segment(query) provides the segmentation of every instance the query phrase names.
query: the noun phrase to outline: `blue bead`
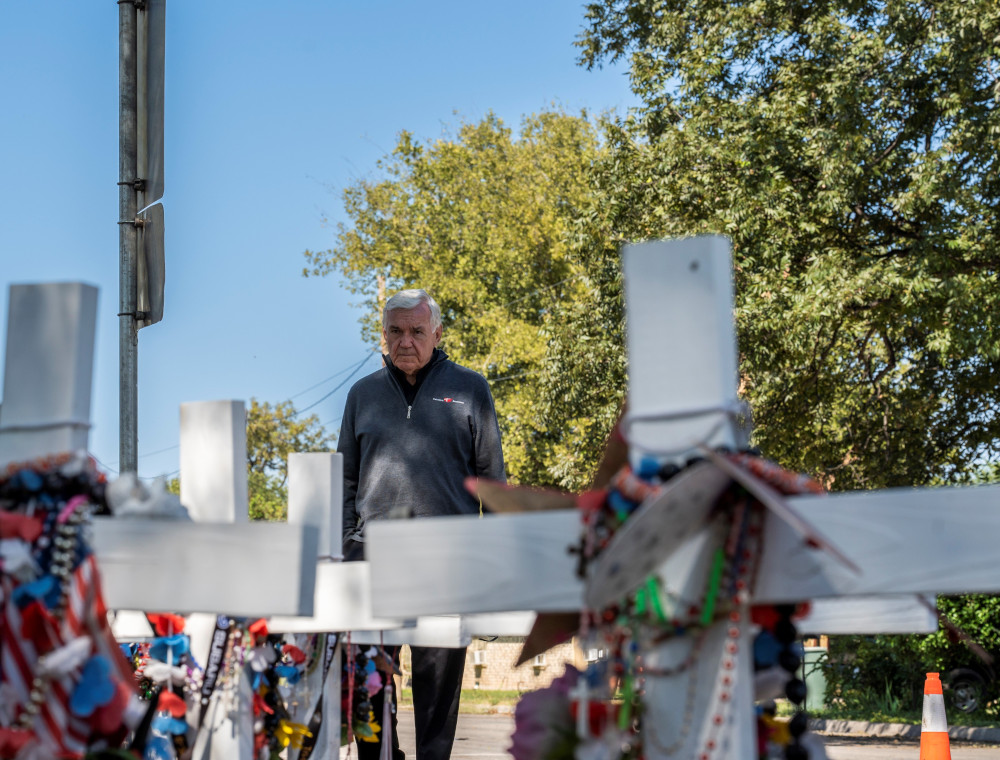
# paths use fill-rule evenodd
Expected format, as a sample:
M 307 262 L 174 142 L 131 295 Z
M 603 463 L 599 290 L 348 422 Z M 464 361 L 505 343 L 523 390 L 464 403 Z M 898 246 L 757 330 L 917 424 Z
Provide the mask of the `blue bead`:
M 755 668 L 762 669 L 770 667 L 775 665 L 782 646 L 769 631 L 763 630 L 756 636 L 753 647 Z
M 654 457 L 644 456 L 641 460 L 635 473 L 640 478 L 647 481 L 651 481 L 657 474 L 660 468 L 660 464 Z
M 608 495 L 607 500 L 609 505 L 620 518 L 628 515 L 636 508 L 637 504 L 626 498 L 620 493 L 616 491 L 611 491 Z

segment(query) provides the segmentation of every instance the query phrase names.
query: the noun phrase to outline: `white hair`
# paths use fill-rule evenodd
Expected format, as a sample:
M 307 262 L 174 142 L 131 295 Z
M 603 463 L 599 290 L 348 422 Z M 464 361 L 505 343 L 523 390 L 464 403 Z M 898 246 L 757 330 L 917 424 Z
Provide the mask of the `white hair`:
M 398 309 L 407 310 L 416 308 L 422 304 L 427 304 L 431 313 L 431 329 L 435 330 L 442 325 L 440 308 L 433 298 L 423 289 L 405 289 L 397 292 L 388 299 L 383 309 L 382 316 L 382 328 L 386 328 L 389 311 Z

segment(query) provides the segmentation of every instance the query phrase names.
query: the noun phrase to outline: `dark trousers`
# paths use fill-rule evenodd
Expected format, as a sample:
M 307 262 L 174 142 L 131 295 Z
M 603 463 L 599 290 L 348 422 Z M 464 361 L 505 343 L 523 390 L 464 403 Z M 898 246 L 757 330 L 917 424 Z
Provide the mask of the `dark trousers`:
M 417 760 L 449 760 L 455 738 L 466 655 L 466 648 L 411 647 L 411 666 Z M 359 760 L 379 760 L 380 744 L 359 741 L 357 745 Z M 393 760 L 404 760 L 405 754 L 399 749 L 396 714 L 391 719 L 392 753 Z M 371 700 L 376 719 L 381 723 L 384 704 L 384 689 Z M 387 729 L 383 726 L 382 736 L 387 736 Z

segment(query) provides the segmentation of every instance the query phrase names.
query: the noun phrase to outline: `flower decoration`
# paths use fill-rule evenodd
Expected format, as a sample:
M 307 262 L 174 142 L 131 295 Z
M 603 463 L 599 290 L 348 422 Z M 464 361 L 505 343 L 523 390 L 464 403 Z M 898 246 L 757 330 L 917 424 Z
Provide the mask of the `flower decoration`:
M 187 708 L 186 704 L 180 696 L 173 692 L 168 690 L 160 691 L 158 699 L 157 710 L 167 712 L 175 718 L 184 718 Z
M 188 725 L 186 721 L 180 718 L 176 718 L 169 715 L 157 715 L 152 722 L 152 729 L 158 732 L 171 735 L 183 735 L 187 733 Z
M 276 674 L 285 682 L 292 685 L 296 684 L 300 679 L 302 673 L 300 669 L 294 665 L 289 665 L 277 664 L 274 669 Z
M 111 678 L 112 665 L 108 658 L 102 655 L 93 655 L 85 664 L 79 681 L 76 686 L 70 699 L 70 708 L 73 714 L 82 717 L 89 717 L 100 706 L 110 702 L 115 695 L 115 685 Z
M 299 665 L 306 661 L 306 654 L 297 646 L 290 644 L 285 644 L 282 648 L 282 655 L 290 660 L 294 665 Z
M 150 658 L 143 669 L 143 675 L 154 683 L 159 684 L 169 683 L 175 685 L 182 685 L 186 682 L 187 669 L 181 666 L 173 666 L 161 661 L 155 660 Z
M 149 652 L 150 658 L 176 666 L 181 660 L 182 656 L 188 653 L 190 648 L 190 637 L 185 634 L 179 633 L 169 636 L 156 637 L 152 640 Z
M 295 749 L 301 749 L 306 738 L 312 738 L 313 734 L 309 731 L 307 727 L 301 724 L 282 719 L 279 722 L 278 730 L 276 732 L 276 738 L 282 748 L 290 746 Z
M 183 632 L 185 628 L 186 622 L 185 618 L 179 615 L 166 613 L 148 613 L 147 618 L 158 636 L 162 637 L 169 636 Z
M 32 582 L 19 585 L 12 593 L 12 599 L 17 606 L 22 609 L 35 600 L 41 601 L 50 609 L 54 609 L 58 604 L 62 594 L 61 587 L 54 575 L 46 574 Z
M 580 674 L 573 666 L 567 665 L 563 675 L 554 680 L 549 687 L 525 694 L 518 703 L 515 712 L 515 728 L 509 753 L 517 760 L 571 760 L 577 742 L 571 712 L 570 692 L 577 684 Z
M 391 673 L 397 670 L 393 660 L 385 650 L 374 646 L 362 649 L 356 646 L 348 646 L 343 659 L 344 672 L 341 682 L 341 733 L 342 743 L 346 743 L 349 736 L 354 735 L 361 741 L 374 743 L 379 741 L 380 725 L 376 720 L 371 704 L 371 697 L 384 688 Z

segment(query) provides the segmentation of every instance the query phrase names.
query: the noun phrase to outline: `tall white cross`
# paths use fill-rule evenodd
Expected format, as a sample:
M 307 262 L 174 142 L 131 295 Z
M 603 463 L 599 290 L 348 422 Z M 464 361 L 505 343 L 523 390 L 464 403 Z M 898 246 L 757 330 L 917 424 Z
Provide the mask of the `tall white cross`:
M 577 560 L 566 551 L 581 537 L 580 517 L 575 511 L 496 515 L 487 520 L 453 518 L 370 525 L 367 538 L 372 568 L 373 613 L 377 615 L 402 616 L 529 609 L 571 613 L 585 604 L 598 610 L 634 589 L 654 570 L 671 596 L 695 601 L 706 584 L 721 525 L 708 510 L 732 475 L 707 462 L 668 482 L 662 492 L 639 508 L 594 563 L 585 583 L 575 576 Z M 927 631 L 935 624 L 922 602 L 908 595 L 1000 591 L 1000 557 L 991 538 L 1000 527 L 1000 486 L 954 489 L 906 489 L 785 498 L 766 514 L 759 565 L 749 598 L 755 604 L 814 600 L 813 615 L 799 629 L 828 633 Z M 729 246 L 724 238 L 705 237 L 627 246 L 624 252 L 630 368 L 629 410 L 623 425 L 633 460 L 646 454 L 685 460 L 705 447 L 737 447 L 746 433 L 733 420 L 739 416 Z M 742 760 L 755 752 L 750 626 L 733 635 L 727 620 L 708 627 L 693 666 L 674 675 L 647 677 L 645 701 L 654 731 L 645 744 L 646 757 L 695 756 Z M 675 637 L 647 654 L 647 666 L 668 671 L 688 659 L 694 645 L 691 637 Z M 723 684 L 719 665 L 729 656 L 734 674 Z

